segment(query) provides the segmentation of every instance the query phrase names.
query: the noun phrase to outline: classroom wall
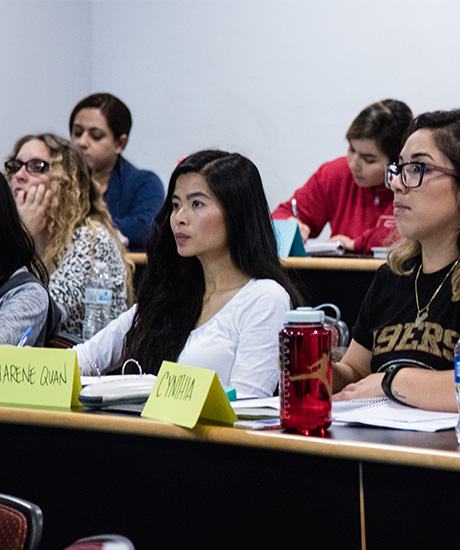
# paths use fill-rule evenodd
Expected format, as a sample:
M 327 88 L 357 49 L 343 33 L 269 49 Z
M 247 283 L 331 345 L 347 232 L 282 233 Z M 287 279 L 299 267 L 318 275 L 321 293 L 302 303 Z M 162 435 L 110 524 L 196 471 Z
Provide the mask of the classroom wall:
M 457 0 L 274 0 L 0 0 L 0 62 L 5 80 L 2 93 L 0 150 L 5 156 L 14 139 L 27 132 L 46 129 L 67 135 L 67 121 L 71 108 L 82 96 L 97 91 L 110 91 L 126 101 L 133 113 L 134 125 L 125 156 L 139 166 L 156 170 L 165 184 L 178 159 L 203 147 L 220 147 L 248 155 L 260 168 L 272 208 L 292 193 L 323 162 L 347 152 L 344 135 L 352 119 L 365 105 L 388 96 L 405 100 L 416 113 L 437 108 L 452 108 L 460 105 L 458 65 L 460 4 Z
M 37 0 L 0 0 L 0 72 L 2 79 L 0 90 L 0 167 L 17 139 L 25 134 L 46 131 L 50 131 L 67 136 L 67 123 L 71 98 L 85 95 L 91 88 L 92 45 L 91 40 L 91 2 L 84 0 L 75 1 Z

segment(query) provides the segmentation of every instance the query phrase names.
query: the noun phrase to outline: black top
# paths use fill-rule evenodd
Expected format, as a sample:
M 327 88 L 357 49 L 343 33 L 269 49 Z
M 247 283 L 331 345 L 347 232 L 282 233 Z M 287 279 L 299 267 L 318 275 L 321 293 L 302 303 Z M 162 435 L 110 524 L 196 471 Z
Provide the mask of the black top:
M 460 302 L 452 302 L 451 274 L 447 279 L 429 307 L 428 317 L 416 327 L 415 322 L 417 311 L 415 293 L 415 279 L 421 260 L 420 256 L 414 259 L 415 270 L 408 276 L 396 276 L 386 264 L 380 267 L 363 301 L 357 321 L 353 329 L 353 337 L 359 344 L 372 351 L 371 369 L 374 373 L 385 363 L 399 359 L 415 360 L 437 370 L 453 369 L 453 349 L 460 335 Z M 429 274 L 420 273 L 417 284 L 420 308 L 426 306 L 454 263 L 437 272 Z

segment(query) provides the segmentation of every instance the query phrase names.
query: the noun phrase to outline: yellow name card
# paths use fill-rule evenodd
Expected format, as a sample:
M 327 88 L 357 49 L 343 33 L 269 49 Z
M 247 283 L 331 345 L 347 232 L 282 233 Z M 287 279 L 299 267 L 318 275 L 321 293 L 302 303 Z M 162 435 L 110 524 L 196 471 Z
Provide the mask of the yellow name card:
M 68 349 L 59 349 L 24 347 L 0 346 L 0 404 L 37 406 L 59 408 L 68 408 L 79 405 L 78 395 L 82 388 L 78 366 L 76 352 Z
M 215 372 L 208 369 L 186 366 L 175 363 L 164 361 L 158 373 L 156 382 L 141 415 L 148 418 L 172 423 L 189 428 L 193 428 L 201 417 L 203 421 L 207 420 L 231 425 L 238 419 Z

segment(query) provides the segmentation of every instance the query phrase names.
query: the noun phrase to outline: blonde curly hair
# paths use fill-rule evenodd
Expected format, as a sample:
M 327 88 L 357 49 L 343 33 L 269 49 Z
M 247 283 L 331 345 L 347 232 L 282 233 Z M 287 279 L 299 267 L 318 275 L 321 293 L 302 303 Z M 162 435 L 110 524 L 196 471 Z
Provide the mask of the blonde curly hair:
M 129 258 L 125 247 L 121 242 L 116 231 L 113 226 L 112 219 L 97 182 L 93 179 L 91 171 L 81 151 L 68 140 L 52 133 L 28 134 L 20 139 L 15 143 L 12 151 L 7 160 L 14 160 L 22 147 L 29 141 L 36 140 L 43 142 L 49 151 L 50 159 L 50 181 L 52 196 L 50 204 L 47 211 L 48 221 L 49 242 L 43 260 L 48 272 L 52 273 L 58 266 L 60 260 L 67 250 L 75 230 L 81 227 L 87 227 L 95 233 L 98 226 L 104 227 L 115 240 L 120 251 L 127 272 L 127 307 L 133 304 L 133 285 L 132 281 L 134 264 Z

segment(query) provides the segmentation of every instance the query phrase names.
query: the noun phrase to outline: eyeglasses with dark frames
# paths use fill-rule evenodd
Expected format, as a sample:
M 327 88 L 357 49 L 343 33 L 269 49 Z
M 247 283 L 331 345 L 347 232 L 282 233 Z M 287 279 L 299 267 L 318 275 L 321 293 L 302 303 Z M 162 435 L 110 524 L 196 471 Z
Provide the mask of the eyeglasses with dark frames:
M 39 159 L 31 159 L 27 162 L 23 162 L 17 159 L 13 159 L 5 162 L 4 166 L 7 173 L 12 174 L 16 173 L 24 166 L 29 174 L 40 174 L 48 171 L 49 167 L 49 163 L 43 160 Z
M 416 188 L 421 186 L 424 175 L 434 171 L 440 172 L 452 176 L 457 176 L 454 170 L 423 162 L 410 162 L 400 164 L 392 163 L 385 166 L 385 186 L 391 190 L 391 184 L 394 178 L 400 175 L 402 184 L 407 188 Z

